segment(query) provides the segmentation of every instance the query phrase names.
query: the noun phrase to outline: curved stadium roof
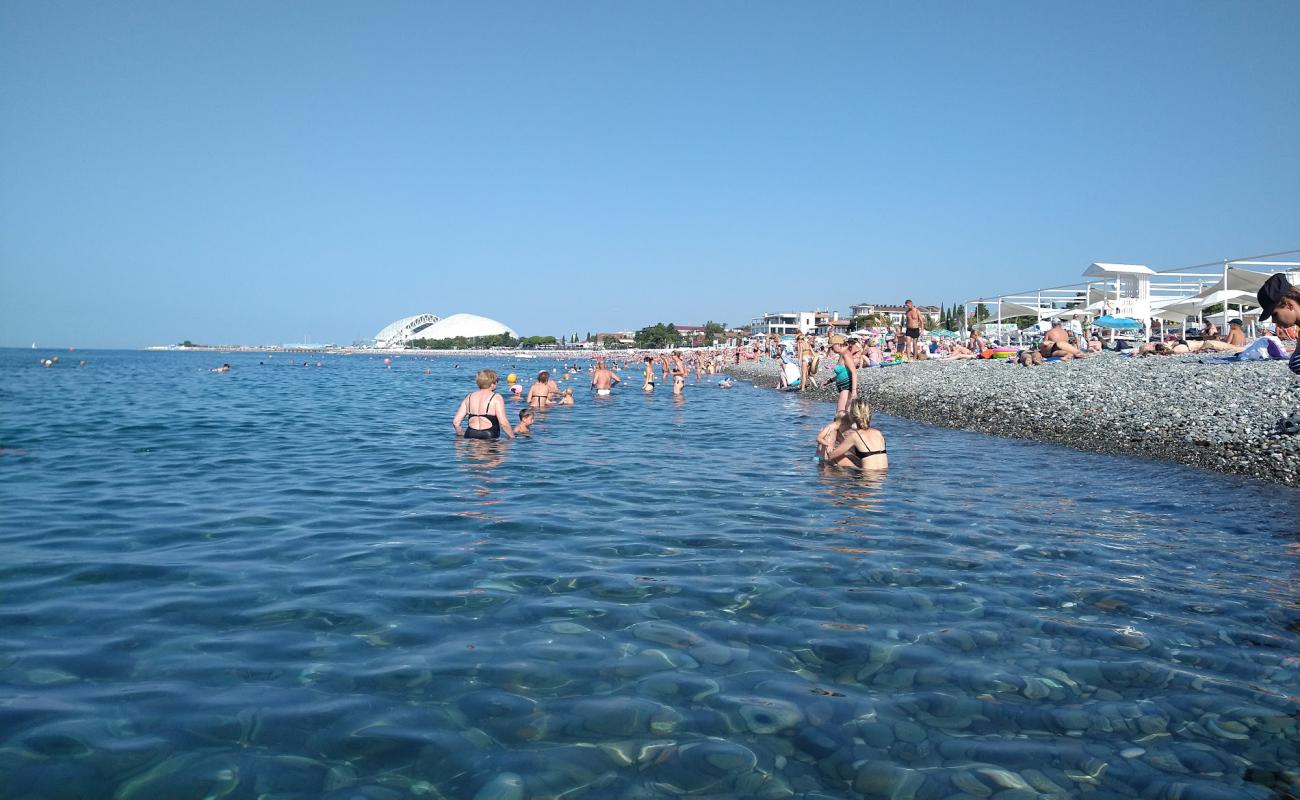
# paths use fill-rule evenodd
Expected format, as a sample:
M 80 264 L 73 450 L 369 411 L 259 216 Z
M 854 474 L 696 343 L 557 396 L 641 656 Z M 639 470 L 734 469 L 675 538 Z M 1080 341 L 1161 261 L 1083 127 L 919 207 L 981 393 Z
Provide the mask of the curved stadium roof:
M 515 331 L 499 321 L 472 314 L 461 313 L 442 318 L 429 314 L 422 314 L 398 320 L 384 327 L 374 338 L 376 345 L 382 347 L 399 347 L 414 339 L 449 339 L 459 337 L 472 338 L 504 334 L 517 338 Z
M 373 337 L 377 345 L 384 346 L 398 346 L 413 338 L 421 338 L 425 336 L 424 332 L 440 320 L 439 316 L 428 314 L 420 314 L 398 320 L 384 327 Z

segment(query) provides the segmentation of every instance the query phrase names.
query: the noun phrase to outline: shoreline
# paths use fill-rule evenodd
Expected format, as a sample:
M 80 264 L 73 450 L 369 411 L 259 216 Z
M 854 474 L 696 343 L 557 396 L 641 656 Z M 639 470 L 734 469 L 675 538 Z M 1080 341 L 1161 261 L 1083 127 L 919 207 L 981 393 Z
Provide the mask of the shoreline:
M 994 360 L 926 361 L 885 368 L 863 368 L 859 373 L 859 395 L 880 412 L 932 425 L 1061 445 L 1082 451 L 1142 457 L 1300 487 L 1300 435 L 1282 434 L 1280 422 L 1300 408 L 1300 384 L 1281 362 L 1229 362 L 1200 356 L 1135 358 L 1105 353 L 1088 359 L 1027 368 Z M 776 365 L 769 361 L 727 367 L 731 375 L 760 387 L 777 387 Z M 809 397 L 834 403 L 834 388 L 819 385 L 833 373 L 823 368 Z

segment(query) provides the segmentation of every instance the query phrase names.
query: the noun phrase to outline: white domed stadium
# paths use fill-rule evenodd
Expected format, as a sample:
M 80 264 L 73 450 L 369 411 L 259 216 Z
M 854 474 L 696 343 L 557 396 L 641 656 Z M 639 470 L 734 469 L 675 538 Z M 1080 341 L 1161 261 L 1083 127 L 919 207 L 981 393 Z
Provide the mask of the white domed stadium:
M 504 334 L 517 339 L 517 332 L 498 321 L 473 314 L 459 313 L 445 318 L 424 314 L 402 319 L 388 325 L 373 338 L 377 347 L 404 347 L 413 339 L 441 340 L 462 337 L 470 339 Z

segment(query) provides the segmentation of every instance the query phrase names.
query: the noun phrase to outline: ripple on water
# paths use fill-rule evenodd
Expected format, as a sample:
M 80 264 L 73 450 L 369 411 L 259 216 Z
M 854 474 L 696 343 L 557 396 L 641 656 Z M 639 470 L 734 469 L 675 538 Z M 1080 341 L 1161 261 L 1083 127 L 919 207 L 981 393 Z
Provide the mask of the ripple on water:
M 205 353 L 95 353 L 84 371 L 33 368 L 29 352 L 1 351 L 0 626 L 1 797 L 647 798 L 658 797 L 1270 797 L 1296 791 L 1300 618 L 1296 606 L 1295 493 L 1214 475 L 882 420 L 891 450 L 891 473 L 867 477 L 818 468 L 809 447 L 826 407 L 741 385 L 728 392 L 688 384 L 686 400 L 631 391 L 542 414 L 532 439 L 483 445 L 451 439 L 445 423 L 481 363 L 410 357 L 324 356 L 319 370 L 267 355 L 220 354 L 235 370 L 213 375 Z

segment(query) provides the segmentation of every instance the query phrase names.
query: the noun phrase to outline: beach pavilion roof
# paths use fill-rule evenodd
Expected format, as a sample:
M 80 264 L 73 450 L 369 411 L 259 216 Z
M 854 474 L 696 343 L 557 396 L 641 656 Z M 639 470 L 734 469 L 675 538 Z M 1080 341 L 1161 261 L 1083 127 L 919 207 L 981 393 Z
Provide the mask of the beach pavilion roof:
M 1121 264 L 1102 262 L 1093 262 L 1083 274 L 1083 277 L 1112 278 L 1124 275 L 1153 275 L 1157 273 L 1143 265 Z

